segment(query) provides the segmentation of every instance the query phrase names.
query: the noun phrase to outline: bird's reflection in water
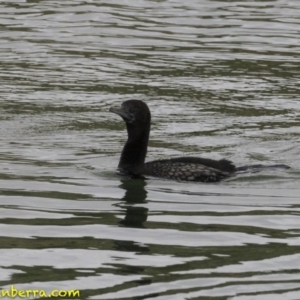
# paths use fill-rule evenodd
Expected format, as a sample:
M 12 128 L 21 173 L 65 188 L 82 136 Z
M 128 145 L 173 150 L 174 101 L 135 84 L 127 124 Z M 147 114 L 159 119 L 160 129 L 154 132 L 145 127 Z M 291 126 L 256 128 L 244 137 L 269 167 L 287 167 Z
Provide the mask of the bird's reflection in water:
M 122 225 L 127 227 L 144 228 L 144 222 L 146 222 L 148 213 L 148 209 L 142 206 L 136 205 L 137 204 L 141 204 L 146 203 L 147 193 L 145 188 L 146 184 L 146 181 L 141 179 L 123 179 L 120 188 L 125 189 L 125 196 L 121 199 L 125 202 L 121 204 L 121 207 L 126 209 L 125 218 L 119 222 Z
M 146 203 L 147 193 L 145 188 L 147 184 L 145 180 L 139 179 L 125 178 L 121 180 L 120 188 L 125 190 L 125 194 L 122 199 L 122 203 L 118 204 L 118 206 L 125 210 L 125 218 L 119 221 L 119 225 L 123 227 L 138 228 L 146 228 L 144 225 L 147 219 L 148 213 L 148 208 L 141 206 Z M 117 250 L 134 252 L 141 253 L 149 252 L 149 249 L 147 245 L 142 245 L 138 243 L 134 242 L 134 235 L 132 241 L 120 240 L 115 240 L 114 243 Z

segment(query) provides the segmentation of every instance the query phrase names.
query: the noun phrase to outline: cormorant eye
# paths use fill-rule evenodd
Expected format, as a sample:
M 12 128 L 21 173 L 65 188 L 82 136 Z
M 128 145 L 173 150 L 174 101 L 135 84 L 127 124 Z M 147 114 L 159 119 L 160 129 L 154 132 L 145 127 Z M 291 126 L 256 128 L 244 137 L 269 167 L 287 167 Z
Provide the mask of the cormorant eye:
M 127 115 L 126 122 L 130 123 L 130 124 L 134 122 L 135 120 L 135 115 L 129 111 Z

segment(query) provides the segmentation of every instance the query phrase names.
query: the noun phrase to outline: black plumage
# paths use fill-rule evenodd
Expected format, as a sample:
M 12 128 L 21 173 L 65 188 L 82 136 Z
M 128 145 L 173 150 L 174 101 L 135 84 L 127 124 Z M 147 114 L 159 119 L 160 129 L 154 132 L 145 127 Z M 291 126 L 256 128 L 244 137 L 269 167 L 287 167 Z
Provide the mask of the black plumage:
M 137 100 L 129 100 L 122 103 L 120 107 L 111 107 L 109 111 L 115 113 L 122 117 L 126 124 L 128 138 L 122 152 L 118 167 L 120 172 L 135 177 L 140 177 L 151 176 L 182 181 L 207 182 L 216 182 L 229 177 L 238 172 L 243 172 L 248 171 L 255 172 L 260 170 L 265 167 L 280 167 L 289 168 L 285 165 L 261 166 L 263 165 L 246 166 L 238 168 L 230 161 L 225 159 L 215 160 L 197 157 L 183 157 L 152 161 L 145 163 L 151 124 L 151 114 L 149 108 L 143 101 Z

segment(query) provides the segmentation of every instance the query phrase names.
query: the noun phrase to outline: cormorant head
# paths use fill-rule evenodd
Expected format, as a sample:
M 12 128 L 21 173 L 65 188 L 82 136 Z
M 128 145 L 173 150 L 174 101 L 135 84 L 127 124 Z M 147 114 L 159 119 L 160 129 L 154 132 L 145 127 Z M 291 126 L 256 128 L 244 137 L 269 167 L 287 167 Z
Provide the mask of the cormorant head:
M 151 116 L 150 111 L 147 105 L 143 101 L 139 100 L 128 100 L 124 102 L 123 102 L 121 106 L 119 107 L 111 107 L 109 111 L 117 114 L 122 117 L 122 118 L 126 123 L 126 125 L 131 126 L 129 125 L 145 127 L 146 125 L 150 125 Z

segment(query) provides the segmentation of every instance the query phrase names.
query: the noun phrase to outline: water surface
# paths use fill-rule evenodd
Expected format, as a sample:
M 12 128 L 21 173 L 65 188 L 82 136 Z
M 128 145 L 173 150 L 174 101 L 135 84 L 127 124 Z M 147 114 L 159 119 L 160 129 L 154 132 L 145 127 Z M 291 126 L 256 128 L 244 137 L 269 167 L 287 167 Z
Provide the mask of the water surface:
M 0 70 L 0 144 L 1 162 L 0 185 L 0 282 L 2 288 L 53 290 L 80 289 L 80 299 L 166 299 L 296 300 L 300 298 L 300 221 L 299 78 L 300 24 L 298 16 L 300 1 L 170 1 L 29 1 L 2 1 L 0 5 L 1 33 Z M 143 181 L 120 177 L 114 173 L 126 136 L 123 122 L 108 111 L 110 107 L 132 98 L 147 101 L 152 113 L 152 127 L 147 160 L 188 155 L 218 159 L 226 157 L 237 165 L 285 163 L 293 167 L 289 170 L 275 170 L 238 176 L 217 184 L 196 184 L 153 179 Z

